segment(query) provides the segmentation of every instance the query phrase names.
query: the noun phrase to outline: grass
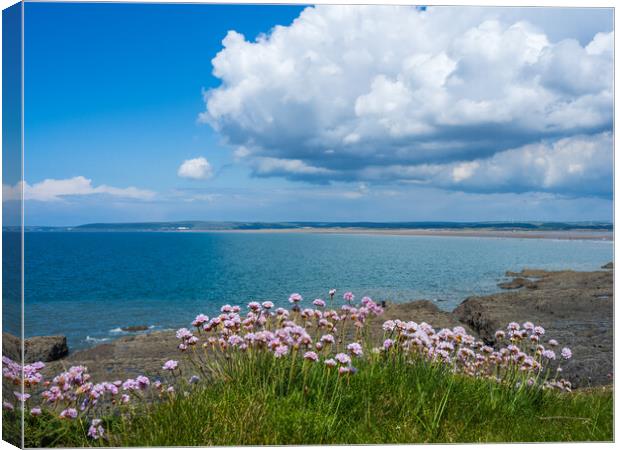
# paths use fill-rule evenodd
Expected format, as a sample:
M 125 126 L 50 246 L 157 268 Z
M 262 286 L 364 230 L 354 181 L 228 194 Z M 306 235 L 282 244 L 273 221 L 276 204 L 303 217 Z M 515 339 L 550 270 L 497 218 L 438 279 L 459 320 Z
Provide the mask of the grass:
M 569 393 L 548 390 L 510 387 L 490 381 L 451 373 L 444 367 L 420 360 L 412 362 L 402 357 L 378 357 L 355 361 L 359 371 L 353 375 L 338 376 L 336 369 L 327 370 L 321 365 L 288 358 L 278 359 L 265 354 L 254 357 L 250 363 L 236 366 L 217 381 L 195 385 L 177 385 L 177 392 L 169 401 L 152 403 L 138 402 L 117 414 L 103 418 L 108 440 L 94 442 L 86 437 L 88 423 L 83 418 L 72 422 L 60 420 L 50 414 L 26 418 L 25 443 L 27 447 L 112 445 L 117 446 L 170 446 L 330 444 L 581 441 L 613 441 L 613 394 L 611 389 L 594 389 Z M 15 439 L 19 434 L 18 414 L 4 411 L 3 438 Z

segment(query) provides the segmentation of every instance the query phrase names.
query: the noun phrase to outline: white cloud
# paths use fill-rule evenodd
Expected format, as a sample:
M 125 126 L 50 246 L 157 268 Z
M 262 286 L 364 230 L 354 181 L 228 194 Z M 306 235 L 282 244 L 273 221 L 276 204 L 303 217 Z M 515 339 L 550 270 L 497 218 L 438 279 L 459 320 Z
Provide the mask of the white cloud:
M 474 180 L 478 162 L 511 149 L 557 141 L 577 136 L 582 143 L 613 126 L 613 33 L 597 33 L 588 44 L 572 39 L 552 40 L 544 30 L 518 17 L 514 9 L 433 7 L 421 12 L 412 7 L 382 6 L 319 6 L 306 8 L 290 26 L 278 26 L 252 43 L 233 30 L 223 39 L 223 48 L 212 61 L 214 75 L 222 81 L 220 86 L 205 93 L 206 109 L 199 118 L 214 127 L 235 150 L 237 160 L 247 163 L 257 175 L 316 181 L 391 181 L 396 170 L 408 181 L 437 184 L 437 174 L 449 169 L 454 179 L 446 187 Z M 565 183 L 548 183 L 544 177 L 533 178 L 541 184 L 530 188 L 544 190 L 571 188 Z M 553 22 L 548 14 L 538 25 L 553 27 L 553 36 L 557 36 L 561 23 Z M 611 148 L 602 148 L 597 156 L 609 160 Z M 564 157 L 564 152 L 546 152 L 550 159 Z M 562 167 L 563 161 L 548 161 L 547 167 Z M 525 175 L 539 169 L 521 165 Z M 584 177 L 594 164 L 583 165 Z M 525 185 L 514 180 L 516 190 Z
M 207 159 L 203 157 L 199 157 L 193 159 L 185 160 L 179 168 L 177 173 L 179 177 L 200 180 L 208 179 L 213 175 L 213 171 L 211 166 Z
M 543 191 L 605 196 L 611 196 L 613 189 L 613 159 L 612 155 L 613 139 L 611 133 L 605 132 L 592 137 L 588 136 L 579 136 L 566 138 L 550 143 L 538 143 L 498 153 L 492 157 L 471 162 L 458 164 L 451 168 L 451 178 L 444 173 L 438 175 L 434 180 L 435 184 L 449 187 L 482 192 Z
M 65 179 L 46 179 L 38 183 L 31 185 L 24 183 L 23 188 L 23 194 L 24 200 L 33 200 L 47 202 L 62 201 L 65 197 L 93 195 L 97 194 L 110 196 L 127 199 L 142 200 L 150 200 L 154 198 L 156 194 L 152 191 L 140 189 L 134 187 L 120 188 L 105 185 L 93 186 L 91 180 L 81 176 Z M 14 186 L 3 185 L 3 201 L 16 200 L 20 200 L 22 190 L 21 181 Z

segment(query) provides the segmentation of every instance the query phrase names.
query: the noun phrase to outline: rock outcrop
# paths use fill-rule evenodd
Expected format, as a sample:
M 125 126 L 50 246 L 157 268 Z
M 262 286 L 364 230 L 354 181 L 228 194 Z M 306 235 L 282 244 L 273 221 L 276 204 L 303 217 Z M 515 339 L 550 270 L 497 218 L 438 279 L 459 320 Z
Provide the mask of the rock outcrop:
M 24 344 L 24 362 L 29 363 L 37 361 L 49 362 L 58 360 L 68 355 L 69 351 L 67 344 L 67 340 L 65 336 L 38 336 L 25 339 Z M 16 361 L 21 361 L 21 356 L 20 339 L 15 336 L 8 333 L 3 333 L 3 354 Z
M 561 346 L 571 347 L 573 354 L 572 359 L 563 364 L 564 376 L 578 386 L 608 384 L 613 370 L 613 274 L 609 272 L 576 272 L 572 271 L 552 272 L 525 270 L 512 274 L 521 277 L 538 277 L 536 290 L 528 289 L 485 296 L 467 298 L 454 311 L 455 316 L 476 331 L 480 337 L 489 343 L 495 343 L 494 333 L 498 329 L 504 329 L 509 322 L 514 321 L 520 322 L 529 321 L 546 328 L 546 335 L 559 341 Z

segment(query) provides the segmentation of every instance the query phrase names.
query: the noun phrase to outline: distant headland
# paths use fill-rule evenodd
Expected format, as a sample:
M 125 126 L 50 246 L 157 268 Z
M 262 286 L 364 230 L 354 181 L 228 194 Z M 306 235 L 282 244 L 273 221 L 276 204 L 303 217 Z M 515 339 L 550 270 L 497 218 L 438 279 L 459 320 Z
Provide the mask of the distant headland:
M 101 223 L 92 223 L 75 226 L 60 227 L 32 226 L 25 227 L 25 231 L 30 232 L 206 232 L 319 233 L 371 234 L 392 235 L 435 236 L 508 237 L 521 238 L 584 239 L 613 240 L 613 224 L 606 222 L 514 222 L 510 221 L 480 222 L 419 221 L 413 222 L 372 222 L 368 221 L 350 222 L 315 222 L 307 221 L 273 222 L 211 221 L 171 221 L 167 222 Z M 11 231 L 11 228 L 5 227 L 4 231 Z

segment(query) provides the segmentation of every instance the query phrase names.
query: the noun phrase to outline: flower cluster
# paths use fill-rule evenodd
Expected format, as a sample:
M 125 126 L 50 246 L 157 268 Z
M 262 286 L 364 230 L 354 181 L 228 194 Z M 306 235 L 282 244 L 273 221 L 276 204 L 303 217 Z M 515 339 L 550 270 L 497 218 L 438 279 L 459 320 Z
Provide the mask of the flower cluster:
M 463 327 L 437 330 L 427 323 L 405 322 L 398 320 L 384 322 L 383 327 L 386 337 L 382 347 L 375 349 L 375 353 L 388 353 L 401 352 L 445 365 L 455 372 L 474 377 L 482 377 L 501 382 L 513 381 L 518 378 L 525 380 L 526 385 L 540 384 L 544 388 L 555 388 L 566 391 L 571 391 L 571 383 L 563 379 L 549 379 L 551 366 L 557 358 L 555 352 L 543 345 L 544 327 L 534 326 L 530 321 L 523 324 L 511 322 L 505 330 L 498 330 L 495 334 L 498 348 L 496 349 L 468 334 Z M 562 359 L 567 360 L 572 357 L 571 349 L 564 347 L 561 352 Z M 558 342 L 552 339 L 546 343 L 551 347 L 557 346 Z M 561 373 L 559 365 L 555 372 Z
M 26 410 L 35 397 L 39 405 L 30 405 L 29 412 L 32 417 L 41 416 L 44 407 L 48 412 L 62 420 L 73 421 L 81 417 L 88 418 L 101 414 L 112 405 L 122 406 L 128 404 L 133 398 L 139 401 L 146 400 L 148 394 L 157 398 L 165 398 L 164 394 L 174 392 L 158 380 L 152 384 L 149 378 L 143 375 L 121 381 L 93 383 L 86 366 L 74 366 L 46 381 L 40 371 L 46 366 L 41 362 L 37 362 L 23 366 L 7 357 L 3 357 L 3 379 L 15 385 L 23 385 L 24 392 L 14 392 L 15 397 L 19 403 L 17 407 Z M 87 434 L 90 438 L 97 439 L 106 438 L 101 419 L 93 418 Z M 13 411 L 16 407 L 13 403 L 5 400 L 2 405 L 5 410 Z M 150 389 L 152 385 L 156 389 Z
M 217 316 L 210 318 L 200 313 L 193 322 L 194 332 L 182 327 L 175 334 L 180 341 L 179 348 L 204 370 L 214 372 L 221 368 L 209 368 L 209 361 L 217 361 L 217 358 L 203 358 L 195 352 L 185 352 L 191 347 L 196 348 L 198 343 L 206 351 L 228 354 L 232 352 L 262 351 L 271 353 L 277 360 L 286 357 L 299 357 L 312 364 L 323 360 L 327 367 L 338 367 L 339 373 L 346 374 L 354 372 L 349 355 L 360 358 L 363 354 L 362 346 L 358 341 L 362 336 L 362 330 L 370 318 L 383 314 L 383 308 L 368 297 L 363 297 L 359 305 L 353 305 L 354 296 L 350 291 L 342 296 L 346 303 L 340 309 L 326 309 L 326 302 L 321 299 L 312 300 L 312 307 L 302 308 L 303 298 L 301 294 L 294 293 L 289 296 L 289 301 L 293 306 L 291 310 L 280 308 L 274 309 L 274 305 L 271 301 L 259 302 L 253 301 L 247 304 L 246 312 L 242 314 L 242 308 L 238 306 L 224 305 Z M 168 361 L 163 369 L 174 370 L 173 361 Z M 345 340 L 351 337 L 355 341 L 345 345 Z M 333 290 L 328 293 L 333 296 Z
M 246 308 L 225 304 L 214 318 L 199 313 L 189 328 L 177 329 L 178 348 L 206 378 L 223 375 L 228 364 L 232 373 L 239 368 L 238 363 L 251 363 L 258 354 L 272 359 L 273 364 L 290 361 L 291 372 L 296 366 L 306 371 L 311 367 L 337 375 L 338 381 L 357 373 L 358 361 L 397 358 L 436 364 L 461 375 L 488 379 L 520 388 L 537 386 L 547 389 L 571 390 L 570 382 L 556 377 L 561 373 L 560 361 L 571 359 L 572 353 L 568 347 L 561 348 L 555 339 L 546 340 L 544 328 L 529 322 L 521 324 L 512 321 L 506 328 L 495 333 L 495 348 L 477 339 L 461 327 L 436 330 L 429 324 L 387 319 L 381 326 L 383 333 L 382 342 L 374 342 L 369 330 L 372 319 L 383 314 L 383 308 L 369 297 L 364 297 L 356 304 L 353 292 L 344 292 L 343 305 L 338 308 L 327 308 L 324 299 L 314 299 L 309 307 L 304 307 L 303 297 L 297 293 L 289 295 L 291 309 L 277 308 L 272 301 L 249 302 Z M 41 372 L 45 365 L 39 362 L 23 366 L 3 356 L 3 378 L 12 385 L 25 387 L 22 392 L 13 392 L 18 405 L 4 398 L 3 409 L 28 408 L 31 416 L 40 416 L 45 409 L 63 421 L 86 420 L 90 423 L 87 434 L 91 439 L 106 439 L 101 415 L 110 405 L 120 408 L 135 401 L 165 400 L 175 395 L 175 386 L 141 375 L 130 379 L 94 383 L 85 366 L 74 366 L 46 381 Z M 179 361 L 170 358 L 162 364 L 162 372 L 179 382 L 182 372 Z M 198 384 L 202 378 L 194 375 L 187 379 L 187 386 Z M 328 293 L 332 305 L 336 290 L 332 289 Z

